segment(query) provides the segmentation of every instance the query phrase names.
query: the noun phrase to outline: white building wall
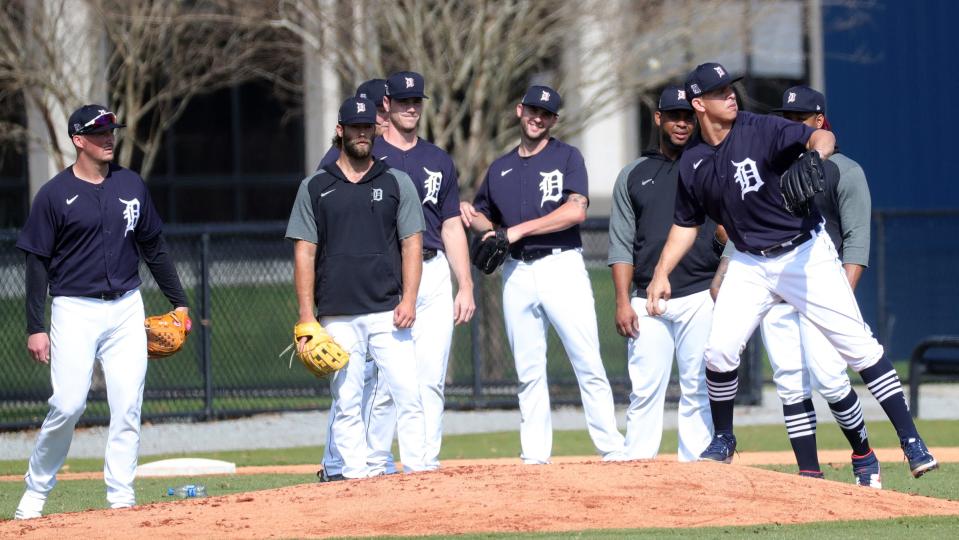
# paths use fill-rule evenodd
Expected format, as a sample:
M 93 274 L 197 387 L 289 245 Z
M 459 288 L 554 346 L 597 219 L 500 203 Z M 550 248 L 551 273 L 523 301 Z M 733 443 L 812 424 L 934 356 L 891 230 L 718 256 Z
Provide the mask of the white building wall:
M 44 32 L 50 41 L 43 43 L 30 43 L 27 47 L 35 50 L 51 46 L 59 49 L 65 62 L 57 68 L 56 78 L 63 83 L 61 89 L 67 97 L 65 104 L 41 88 L 26 95 L 27 125 L 30 135 L 28 149 L 28 163 L 31 200 L 42 185 L 76 159 L 73 145 L 67 135 L 67 120 L 71 112 L 84 104 L 95 103 L 107 105 L 105 38 L 90 38 L 102 32 L 101 23 L 87 3 L 82 0 L 43 0 L 25 3 L 28 24 L 43 24 Z M 54 21 L 50 26 L 39 20 Z

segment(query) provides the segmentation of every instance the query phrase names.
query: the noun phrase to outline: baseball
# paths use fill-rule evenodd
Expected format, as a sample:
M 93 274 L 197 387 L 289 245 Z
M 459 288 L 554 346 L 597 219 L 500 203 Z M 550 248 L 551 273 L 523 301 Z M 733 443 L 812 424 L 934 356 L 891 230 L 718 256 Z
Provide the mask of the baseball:
M 657 307 L 660 312 L 665 313 L 667 308 L 667 302 L 664 298 L 660 298 L 657 303 Z

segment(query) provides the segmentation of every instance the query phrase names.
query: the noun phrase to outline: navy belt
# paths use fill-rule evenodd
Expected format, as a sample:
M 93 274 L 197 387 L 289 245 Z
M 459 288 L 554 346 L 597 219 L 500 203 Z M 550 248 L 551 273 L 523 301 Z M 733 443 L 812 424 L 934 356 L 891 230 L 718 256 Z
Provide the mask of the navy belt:
M 788 241 L 760 250 L 748 249 L 746 251 L 751 254 L 769 258 L 778 256 L 789 252 L 811 239 L 813 235 L 813 230 L 809 230 L 796 236 Z
M 105 292 L 89 294 L 79 295 L 86 298 L 98 299 L 105 301 L 111 301 L 116 300 L 120 298 L 125 295 L 129 291 L 119 291 L 115 292 Z
M 438 250 L 425 248 L 422 250 L 423 260 L 428 261 L 436 257 L 438 253 Z
M 575 249 L 574 247 L 562 247 L 558 248 L 547 248 L 523 250 L 515 253 L 511 253 L 510 256 L 514 259 L 529 263 L 538 260 L 547 256 L 561 253 L 568 250 Z

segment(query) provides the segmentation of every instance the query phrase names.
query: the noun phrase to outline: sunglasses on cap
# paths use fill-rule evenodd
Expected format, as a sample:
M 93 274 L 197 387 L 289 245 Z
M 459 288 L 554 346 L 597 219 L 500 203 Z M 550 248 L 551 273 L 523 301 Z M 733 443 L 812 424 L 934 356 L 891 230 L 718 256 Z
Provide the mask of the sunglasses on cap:
M 87 122 L 79 129 L 74 132 L 75 135 L 82 135 L 92 133 L 103 128 L 110 128 L 118 123 L 115 113 L 107 111 L 104 111 L 92 119 Z

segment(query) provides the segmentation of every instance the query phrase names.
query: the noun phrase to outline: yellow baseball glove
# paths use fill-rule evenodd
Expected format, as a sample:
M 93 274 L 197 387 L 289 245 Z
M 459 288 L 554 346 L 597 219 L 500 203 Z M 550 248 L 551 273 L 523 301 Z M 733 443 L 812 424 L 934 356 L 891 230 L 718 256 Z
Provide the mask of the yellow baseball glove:
M 337 371 L 345 366 L 349 359 L 349 354 L 339 345 L 333 339 L 325 329 L 316 321 L 298 324 L 294 328 L 294 348 L 302 338 L 306 336 L 307 340 L 302 352 L 297 353 L 298 358 L 309 371 L 319 378 L 323 378 Z
M 171 311 L 161 315 L 150 316 L 145 319 L 144 325 L 147 336 L 147 346 L 148 358 L 152 359 L 163 358 L 173 355 L 181 349 L 191 328 L 191 322 L 189 317 L 175 311 Z

